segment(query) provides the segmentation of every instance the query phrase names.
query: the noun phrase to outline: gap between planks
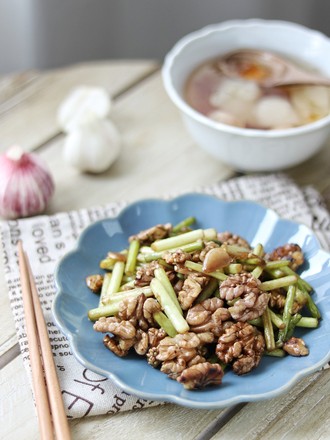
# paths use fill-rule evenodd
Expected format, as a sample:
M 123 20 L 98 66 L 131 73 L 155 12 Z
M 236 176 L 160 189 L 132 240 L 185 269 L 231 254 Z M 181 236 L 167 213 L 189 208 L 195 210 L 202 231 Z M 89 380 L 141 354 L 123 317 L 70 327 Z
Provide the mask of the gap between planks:
M 1 349 L 2 353 L 0 357 L 0 370 L 4 368 L 5 367 L 17 357 L 20 355 L 20 350 L 19 343 L 17 342 L 13 345 L 12 341 L 15 337 L 16 340 L 16 335 L 9 339 L 7 344 L 3 344 L 9 346 L 9 348 L 8 349 L 4 348 L 3 350 L 1 346 Z
M 209 440 L 229 421 L 248 403 L 241 403 L 236 405 L 235 405 L 226 409 L 212 422 L 196 437 L 195 436 L 194 440 Z
M 13 343 L 13 339 L 16 339 L 16 335 L 12 335 L 12 336 L 2 347 L 0 351 L 0 369 L 4 368 L 7 364 L 14 360 L 20 353 L 19 344 L 17 343 Z M 113 94 L 112 97 L 114 101 L 119 99 L 127 93 L 131 91 L 139 85 L 153 76 L 159 72 L 160 69 L 157 65 L 149 71 L 139 77 L 126 86 L 122 88 L 119 92 Z M 43 149 L 51 142 L 63 136 L 62 132 L 59 131 L 58 133 L 39 144 L 34 148 L 34 151 Z
M 196 440 L 209 440 L 233 417 L 247 404 L 245 403 L 233 406 L 227 409 L 219 416 L 194 439 Z M 151 71 L 141 76 L 118 92 L 111 97 L 115 101 L 131 91 L 137 86 L 151 78 L 160 71 L 159 67 L 155 66 Z M 0 356 L 0 369 L 3 368 L 20 355 L 20 351 L 19 344 L 17 343 L 12 346 Z M 51 142 L 61 137 L 63 135 L 60 131 L 34 147 L 34 151 L 43 149 Z M 244 173 L 235 173 L 236 178 Z

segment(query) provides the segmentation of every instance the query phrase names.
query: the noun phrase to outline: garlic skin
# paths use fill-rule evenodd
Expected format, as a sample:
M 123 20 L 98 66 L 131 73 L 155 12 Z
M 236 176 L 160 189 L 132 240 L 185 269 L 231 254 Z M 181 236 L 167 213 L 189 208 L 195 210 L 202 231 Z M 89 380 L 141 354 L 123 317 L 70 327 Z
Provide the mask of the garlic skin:
M 13 146 L 5 153 L 0 156 L 0 216 L 7 219 L 13 219 L 31 216 L 43 212 L 54 192 L 55 187 L 54 182 L 50 173 L 43 161 L 36 154 L 24 152 L 22 148 L 18 146 Z
M 60 127 L 64 132 L 68 133 L 87 121 L 91 119 L 103 119 L 109 114 L 111 107 L 111 100 L 106 90 L 100 87 L 84 86 L 79 86 L 74 89 L 64 100 L 60 106 L 57 113 L 57 120 Z
M 75 168 L 82 172 L 100 173 L 106 171 L 117 158 L 121 149 L 121 142 L 119 133 L 116 127 L 111 121 L 104 119 L 92 119 L 87 122 L 80 125 L 69 133 L 64 140 L 63 157 L 66 162 Z

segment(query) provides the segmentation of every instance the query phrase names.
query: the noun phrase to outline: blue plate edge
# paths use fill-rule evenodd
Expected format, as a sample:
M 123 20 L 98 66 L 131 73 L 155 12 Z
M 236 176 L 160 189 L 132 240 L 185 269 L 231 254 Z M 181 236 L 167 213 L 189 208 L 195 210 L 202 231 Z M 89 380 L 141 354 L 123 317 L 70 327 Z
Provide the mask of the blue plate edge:
M 78 239 L 75 247 L 64 256 L 57 264 L 55 270 L 55 282 L 57 291 L 54 298 L 52 306 L 52 314 L 56 324 L 69 340 L 75 358 L 85 367 L 97 373 L 110 379 L 124 390 L 133 395 L 148 399 L 174 403 L 191 408 L 212 409 L 224 408 L 233 405 L 244 402 L 253 402 L 277 397 L 293 387 L 300 379 L 317 371 L 330 360 L 330 352 L 321 360 L 316 364 L 298 372 L 285 384 L 279 388 L 270 391 L 266 393 L 251 395 L 238 395 L 225 401 L 213 402 L 204 402 L 194 401 L 174 395 L 167 395 L 152 393 L 147 393 L 140 390 L 137 390 L 123 382 L 116 376 L 111 373 L 93 365 L 76 350 L 75 337 L 61 320 L 57 311 L 57 303 L 62 293 L 58 273 L 60 267 L 67 258 L 72 258 L 72 256 L 80 250 L 86 233 L 92 228 L 105 221 L 114 222 L 118 222 L 121 216 L 125 215 L 126 211 L 142 204 L 153 202 L 172 203 L 190 197 L 210 198 L 222 204 L 251 204 L 262 208 L 262 209 L 271 213 L 277 221 L 293 224 L 304 228 L 308 234 L 313 237 L 314 242 L 317 248 L 316 253 L 321 252 L 328 259 L 330 259 L 330 254 L 322 248 L 316 235 L 309 227 L 302 223 L 293 220 L 282 218 L 273 210 L 260 203 L 249 200 L 237 200 L 229 201 L 221 199 L 215 195 L 199 193 L 189 193 L 166 199 L 152 198 L 143 199 L 129 204 L 122 209 L 116 217 L 97 220 L 83 230 Z

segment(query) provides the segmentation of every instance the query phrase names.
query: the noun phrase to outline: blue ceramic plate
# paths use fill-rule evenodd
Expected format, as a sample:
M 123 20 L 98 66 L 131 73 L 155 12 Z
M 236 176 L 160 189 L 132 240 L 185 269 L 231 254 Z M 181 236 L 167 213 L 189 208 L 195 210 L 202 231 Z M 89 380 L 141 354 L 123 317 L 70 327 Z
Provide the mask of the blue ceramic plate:
M 88 227 L 81 236 L 76 250 L 65 256 L 58 266 L 56 275 L 58 290 L 53 306 L 54 317 L 58 326 L 68 338 L 75 356 L 85 367 L 109 378 L 127 392 L 147 399 L 171 402 L 189 407 L 209 409 L 226 407 L 240 402 L 255 401 L 272 398 L 286 392 L 302 377 L 317 370 L 330 360 L 330 265 L 329 254 L 321 250 L 318 242 L 313 233 L 305 226 L 278 217 L 276 213 L 249 201 L 225 202 L 210 196 L 195 194 L 188 194 L 169 201 L 157 200 L 144 200 L 132 204 L 122 211 L 118 218 L 101 220 Z M 125 358 L 117 357 L 103 346 L 103 336 L 93 330 L 92 324 L 87 317 L 87 310 L 98 306 L 98 298 L 85 286 L 85 277 L 90 274 L 99 272 L 99 262 L 110 249 L 119 251 L 127 246 L 128 236 L 158 223 L 170 222 L 174 224 L 189 216 L 195 216 L 198 221 L 196 227 L 202 228 L 213 227 L 220 231 L 228 230 L 243 236 L 253 245 L 263 243 L 267 252 L 287 242 L 297 243 L 302 247 L 307 260 L 300 273 L 315 289 L 314 299 L 321 312 L 323 317 L 318 328 L 310 330 L 299 330 L 310 350 L 310 354 L 306 357 L 297 358 L 289 356 L 282 358 L 264 357 L 259 367 L 245 376 L 238 376 L 227 370 L 221 386 L 197 391 L 188 391 L 180 384 L 148 365 L 146 359 L 133 354 Z

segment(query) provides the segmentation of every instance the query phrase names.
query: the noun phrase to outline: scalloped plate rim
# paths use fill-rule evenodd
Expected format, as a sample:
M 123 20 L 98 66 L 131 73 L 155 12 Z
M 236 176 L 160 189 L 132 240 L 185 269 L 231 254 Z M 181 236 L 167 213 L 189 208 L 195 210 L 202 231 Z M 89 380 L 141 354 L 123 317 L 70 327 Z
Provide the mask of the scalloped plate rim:
M 211 402 L 190 400 L 190 399 L 173 394 L 154 392 L 145 392 L 130 385 L 123 381 L 113 373 L 92 363 L 87 359 L 81 355 L 75 344 L 75 334 L 70 331 L 62 321 L 56 309 L 57 303 L 60 297 L 64 293 L 61 289 L 61 283 L 58 277 L 59 269 L 66 260 L 71 258 L 80 251 L 86 234 L 106 221 L 116 223 L 130 209 L 135 206 L 142 204 L 162 202 L 163 203 L 172 203 L 188 197 L 199 197 L 212 199 L 216 202 L 220 202 L 223 206 L 237 204 L 253 205 L 258 207 L 271 214 L 276 222 L 283 221 L 304 228 L 309 235 L 313 237 L 317 248 L 316 253 L 320 253 L 330 260 L 330 253 L 322 249 L 319 241 L 313 230 L 303 223 L 293 220 L 284 218 L 279 216 L 276 211 L 256 201 L 244 199 L 242 200 L 225 200 L 221 199 L 215 195 L 209 194 L 189 192 L 172 198 L 146 198 L 130 203 L 123 207 L 117 215 L 113 217 L 109 217 L 95 221 L 86 227 L 81 233 L 78 238 L 74 248 L 65 254 L 56 265 L 55 274 L 56 293 L 52 305 L 52 314 L 56 324 L 62 332 L 68 339 L 74 356 L 79 362 L 79 363 L 92 371 L 110 379 L 118 386 L 127 392 L 138 397 L 160 401 L 169 402 L 196 409 L 219 409 L 245 402 L 253 402 L 270 399 L 278 396 L 289 390 L 301 379 L 321 369 L 330 359 L 330 349 L 325 357 L 309 367 L 299 371 L 295 374 L 285 383 L 281 386 L 264 393 L 248 394 L 240 394 L 227 399 Z

